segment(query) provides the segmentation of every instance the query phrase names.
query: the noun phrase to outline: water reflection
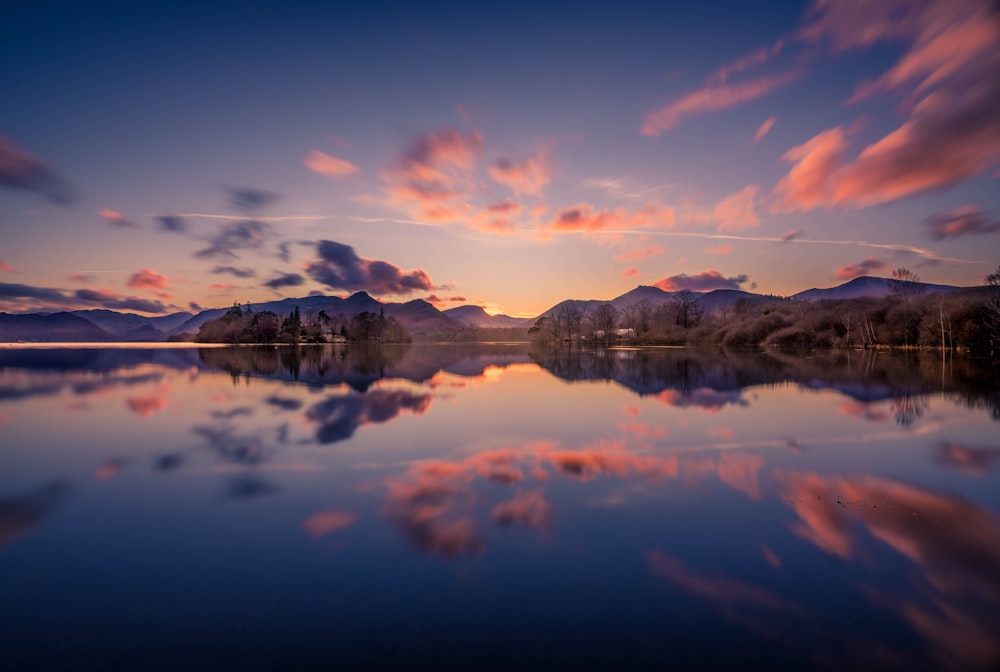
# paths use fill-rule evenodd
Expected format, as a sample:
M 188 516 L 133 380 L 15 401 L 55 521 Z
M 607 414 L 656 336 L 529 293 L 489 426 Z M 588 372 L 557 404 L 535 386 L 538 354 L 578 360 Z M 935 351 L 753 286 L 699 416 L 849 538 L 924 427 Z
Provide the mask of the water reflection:
M 250 647 L 238 666 L 254 667 L 255 654 L 305 650 L 304 667 L 331 660 L 324 633 L 337 630 L 337 653 L 356 666 L 385 663 L 367 632 L 416 645 L 460 639 L 465 662 L 484 650 L 510 652 L 497 660 L 509 668 L 521 657 L 581 667 L 629 662 L 657 667 L 758 664 L 770 668 L 861 666 L 885 669 L 996 669 L 1000 660 L 994 632 L 1000 631 L 1000 447 L 996 442 L 997 392 L 989 369 L 971 361 L 871 353 L 826 353 L 803 359 L 777 353 L 712 353 L 680 349 L 535 351 L 525 345 L 395 347 L 286 347 L 183 350 L 0 351 L 0 626 L 11 634 L 13 659 L 24 669 L 66 667 L 57 650 L 30 645 L 57 628 L 86 663 L 98 668 L 103 638 L 77 624 L 92 621 L 101 632 L 128 630 L 137 647 L 171 658 L 157 632 L 210 631 L 209 640 Z M 25 580 L 40 566 L 58 567 L 58 586 Z M 246 616 L 263 637 L 246 642 Z M 204 619 L 192 613 L 191 604 L 211 604 Z M 523 624 L 497 635 L 496 621 Z M 10 616 L 35 610 L 34 620 Z

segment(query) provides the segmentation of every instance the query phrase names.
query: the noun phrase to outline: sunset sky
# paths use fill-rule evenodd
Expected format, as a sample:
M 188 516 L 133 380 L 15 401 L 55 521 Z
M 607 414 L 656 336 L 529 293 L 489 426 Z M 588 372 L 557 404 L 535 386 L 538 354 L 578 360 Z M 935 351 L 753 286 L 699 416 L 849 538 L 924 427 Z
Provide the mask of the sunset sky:
M 0 311 L 105 307 L 156 314 L 319 293 L 344 296 L 362 289 L 386 301 L 426 298 L 442 308 L 471 303 L 516 316 L 534 316 L 564 298 L 610 299 L 640 284 L 701 290 L 728 287 L 782 295 L 907 266 L 927 282 L 978 285 L 1000 262 L 1000 21 L 988 0 L 639 3 L 269 3 L 5 2 L 0 34 Z

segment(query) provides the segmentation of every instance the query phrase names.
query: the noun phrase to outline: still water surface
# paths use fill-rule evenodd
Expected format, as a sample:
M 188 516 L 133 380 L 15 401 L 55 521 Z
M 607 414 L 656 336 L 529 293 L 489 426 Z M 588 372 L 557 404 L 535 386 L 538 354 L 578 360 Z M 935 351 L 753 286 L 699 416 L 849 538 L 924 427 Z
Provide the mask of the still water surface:
M 998 669 L 1000 656 L 1000 391 L 995 372 L 982 362 L 856 352 L 813 356 L 702 353 L 684 349 L 538 352 L 517 344 L 476 347 L 429 346 L 371 351 L 337 348 L 110 349 L 0 350 L 0 655 L 4 669 L 217 670 L 372 668 L 580 668 L 905 669 Z

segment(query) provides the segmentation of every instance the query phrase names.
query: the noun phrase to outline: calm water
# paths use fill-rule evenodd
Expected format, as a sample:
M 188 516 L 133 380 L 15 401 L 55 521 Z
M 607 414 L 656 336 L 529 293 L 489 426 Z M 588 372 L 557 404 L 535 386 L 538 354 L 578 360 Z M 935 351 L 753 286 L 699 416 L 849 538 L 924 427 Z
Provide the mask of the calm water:
M 1000 657 L 1000 383 L 982 362 L 858 353 L 804 357 L 663 350 L 537 353 L 524 346 L 427 346 L 375 352 L 326 348 L 0 350 L 0 666 L 5 669 L 210 670 L 398 668 L 709 668 L 998 669 Z

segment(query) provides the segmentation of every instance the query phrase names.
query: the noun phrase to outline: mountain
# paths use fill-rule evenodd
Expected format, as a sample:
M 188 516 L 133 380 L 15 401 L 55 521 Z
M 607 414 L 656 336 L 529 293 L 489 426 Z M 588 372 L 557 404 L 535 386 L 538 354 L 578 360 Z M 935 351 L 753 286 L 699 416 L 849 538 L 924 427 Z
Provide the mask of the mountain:
M 674 293 L 666 291 L 654 286 L 646 286 L 640 285 L 626 293 L 612 299 L 610 303 L 617 309 L 633 305 L 643 301 L 654 307 L 668 301 L 673 297 Z
M 0 312 L 0 342 L 14 342 L 22 340 L 28 342 L 78 342 L 111 341 L 116 340 L 115 336 L 84 318 L 67 312 L 60 312 L 49 314 L 35 314 L 13 315 Z
M 791 299 L 801 301 L 815 301 L 827 299 L 844 299 L 864 297 L 874 297 L 879 298 L 887 296 L 892 293 L 893 289 L 900 282 L 889 278 L 883 278 L 868 276 L 861 276 L 838 286 L 824 289 L 814 288 L 800 292 L 791 296 Z M 918 282 L 912 283 L 919 293 L 944 292 L 956 291 L 958 287 L 947 285 L 940 285 Z
M 495 315 L 490 315 L 479 305 L 464 305 L 458 307 L 445 310 L 441 312 L 461 324 L 476 327 L 507 328 L 520 328 L 530 326 L 531 321 L 524 318 L 516 318 L 501 314 Z
M 163 341 L 172 330 L 192 317 L 191 313 L 181 312 L 159 317 L 147 317 L 129 313 L 122 313 L 105 309 L 93 309 L 71 311 L 72 315 L 83 318 L 123 341 Z
M 421 299 L 417 299 L 401 304 L 389 303 L 384 305 L 386 315 L 396 319 L 412 334 L 416 336 L 429 333 L 458 331 L 462 328 L 461 324 L 440 311 L 431 304 Z

